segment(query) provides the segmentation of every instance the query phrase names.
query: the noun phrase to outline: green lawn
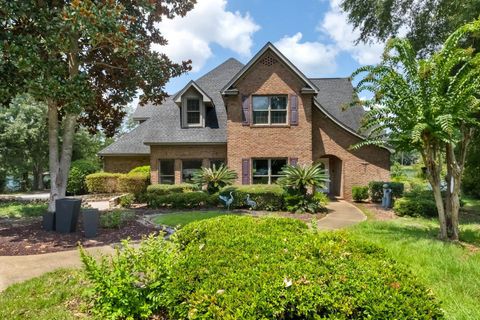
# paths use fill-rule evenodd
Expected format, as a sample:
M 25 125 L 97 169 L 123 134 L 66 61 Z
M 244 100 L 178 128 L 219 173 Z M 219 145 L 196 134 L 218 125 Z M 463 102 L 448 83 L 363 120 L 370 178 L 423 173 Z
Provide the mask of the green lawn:
M 16 202 L 11 202 L 9 203 L 0 203 L 0 218 L 13 218 L 34 217 L 41 216 L 47 209 L 47 204 L 28 204 Z
M 173 227 L 181 227 L 191 222 L 201 220 L 217 217 L 218 216 L 232 214 L 227 212 L 217 211 L 192 211 L 190 212 L 182 212 L 168 213 L 159 215 L 153 219 L 153 222 L 157 224 L 165 225 Z
M 350 228 L 349 232 L 357 238 L 373 242 L 387 251 L 396 260 L 407 265 L 417 277 L 429 286 L 440 300 L 445 311 L 448 319 L 480 319 L 480 247 L 444 243 L 435 239 L 438 232 L 438 225 L 435 221 L 418 218 L 401 218 L 391 221 L 384 222 L 378 221 L 368 221 Z M 474 223 L 462 225 L 464 240 L 478 245 L 480 234 L 479 225 Z
M 7 319 L 11 320 L 20 319 L 30 319 L 43 320 L 60 319 L 65 320 L 72 319 L 87 318 L 80 311 L 80 303 L 84 288 L 80 279 L 80 275 L 79 271 L 67 270 L 59 270 L 19 284 L 12 285 L 0 294 L 0 319 Z

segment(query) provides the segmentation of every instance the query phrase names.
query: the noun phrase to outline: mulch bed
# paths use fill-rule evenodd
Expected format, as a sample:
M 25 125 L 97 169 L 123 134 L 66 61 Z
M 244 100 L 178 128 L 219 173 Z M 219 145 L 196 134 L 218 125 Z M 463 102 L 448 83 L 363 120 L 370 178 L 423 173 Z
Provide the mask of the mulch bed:
M 362 205 L 372 212 L 373 212 L 375 216 L 375 220 L 386 221 L 386 220 L 390 220 L 398 218 L 395 214 L 393 210 L 394 209 L 385 209 L 378 203 L 372 203 L 368 202 L 370 203 L 361 203 L 361 206 Z
M 41 226 L 41 219 L 25 219 L 19 220 L 5 219 L 0 221 L 0 255 L 5 256 L 14 256 L 38 254 L 76 249 L 78 243 L 85 247 L 90 247 L 106 245 L 117 243 L 124 239 L 129 238 L 133 240 L 139 240 L 144 236 L 160 230 L 152 226 L 148 226 L 136 221 L 131 221 L 119 229 L 109 229 L 99 228 L 98 237 L 91 239 L 85 238 L 83 233 L 82 226 L 80 221 L 76 232 L 68 234 L 62 234 L 43 230 Z

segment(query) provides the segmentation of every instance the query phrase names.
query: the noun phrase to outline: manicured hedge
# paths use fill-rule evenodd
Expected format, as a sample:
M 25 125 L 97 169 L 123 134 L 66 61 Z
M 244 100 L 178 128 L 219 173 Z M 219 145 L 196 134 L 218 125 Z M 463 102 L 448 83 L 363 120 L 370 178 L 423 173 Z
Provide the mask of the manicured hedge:
M 182 193 L 186 191 L 195 191 L 199 188 L 192 184 L 182 183 L 184 184 L 176 184 L 172 185 L 168 184 L 154 184 L 147 187 L 147 193 L 150 195 L 155 195 L 160 196 L 169 194 L 174 193 Z
M 352 189 L 352 196 L 353 200 L 358 202 L 363 201 L 368 199 L 369 195 L 369 190 L 368 186 L 353 186 Z
M 383 185 L 387 183 L 392 190 L 393 199 L 394 198 L 398 198 L 402 197 L 404 190 L 404 184 L 399 182 L 389 182 L 375 181 L 371 181 L 368 185 L 370 198 L 372 202 L 381 202 L 383 197 Z
M 119 192 L 118 179 L 124 174 L 116 173 L 112 173 L 101 172 L 92 174 L 86 176 L 85 181 L 86 181 L 87 189 L 89 193 L 112 193 Z
M 102 318 L 225 319 L 442 319 L 442 311 L 430 291 L 411 272 L 388 257 L 384 251 L 371 244 L 352 239 L 345 233 L 317 233 L 309 231 L 304 223 L 297 220 L 281 218 L 256 218 L 244 216 L 223 216 L 188 224 L 171 237 L 172 241 L 166 241 L 161 237 L 148 239 L 137 250 L 130 246 L 118 251 L 111 261 L 105 258 L 100 264 L 92 257 L 82 256 L 86 266 L 86 272 L 93 289 L 92 310 Z
M 250 199 L 257 203 L 256 209 L 259 210 L 278 211 L 284 209 L 284 199 L 285 191 L 280 185 L 262 185 L 251 185 L 229 186 L 221 189 L 219 195 L 230 197 L 230 191 L 232 193 L 234 200 L 230 207 L 233 208 L 248 208 L 246 201 L 247 195 L 250 195 Z M 225 204 L 222 201 L 221 204 Z
M 200 191 L 192 191 L 194 192 L 176 193 L 172 193 L 160 196 L 154 195 L 147 195 L 147 201 L 149 208 L 160 208 L 164 207 L 171 208 L 191 208 L 208 207 L 218 205 L 218 198 L 214 195 L 208 195 L 207 193 Z
M 137 172 L 135 173 L 130 173 L 123 175 L 119 176 L 118 181 L 118 187 L 119 191 L 124 192 L 131 193 L 137 196 L 145 192 L 146 192 L 149 181 L 149 175 L 141 172 Z
M 129 173 L 143 173 L 148 175 L 149 177 L 150 175 L 151 170 L 149 165 L 145 165 L 147 166 L 143 166 L 137 167 L 131 170 Z

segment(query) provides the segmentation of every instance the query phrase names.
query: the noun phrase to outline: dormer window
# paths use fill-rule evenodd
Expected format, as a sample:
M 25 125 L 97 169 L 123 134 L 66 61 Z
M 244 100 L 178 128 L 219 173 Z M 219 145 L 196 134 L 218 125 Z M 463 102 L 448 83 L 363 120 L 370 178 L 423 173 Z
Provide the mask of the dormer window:
M 204 104 L 200 98 L 194 97 L 184 97 L 184 102 L 182 107 L 183 111 L 183 127 L 204 127 Z

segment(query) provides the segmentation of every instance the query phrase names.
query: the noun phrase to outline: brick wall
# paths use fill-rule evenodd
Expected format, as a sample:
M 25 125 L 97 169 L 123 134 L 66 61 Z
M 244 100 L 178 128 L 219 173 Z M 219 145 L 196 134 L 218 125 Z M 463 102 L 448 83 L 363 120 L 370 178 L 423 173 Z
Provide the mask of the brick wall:
M 103 156 L 103 165 L 104 171 L 109 172 L 122 173 L 126 173 L 136 167 L 140 166 L 149 165 L 150 161 L 150 157 L 148 155 L 144 156 Z
M 171 159 L 175 160 L 174 171 L 175 169 L 175 183 L 181 183 L 182 160 L 193 159 L 202 160 L 202 166 L 209 166 L 210 159 L 227 159 L 226 145 L 179 145 L 175 146 L 161 145 L 156 146 L 152 144 L 151 149 L 150 163 L 151 169 L 151 183 L 154 184 L 158 183 L 158 168 L 159 160 L 164 159 Z
M 313 160 L 316 161 L 323 157 L 330 157 L 330 166 L 336 170 L 333 175 L 333 179 L 336 183 L 340 183 L 340 196 L 350 200 L 352 186 L 359 185 L 365 186 L 371 181 L 376 180 L 389 181 L 390 177 L 389 166 L 390 168 L 390 153 L 385 149 L 373 146 L 367 146 L 355 151 L 348 150 L 350 146 L 360 141 L 360 139 L 342 128 L 325 116 L 318 108 L 314 107 L 313 116 Z
M 225 98 L 228 115 L 227 129 L 228 139 L 227 157 L 229 167 L 239 174 L 238 184 L 241 182 L 242 164 L 242 158 L 274 158 L 279 157 L 298 158 L 298 163 L 311 163 L 312 159 L 311 118 L 312 106 L 312 95 L 303 95 L 299 92 L 303 86 L 302 81 L 286 66 L 280 60 L 270 55 L 270 63 L 266 64 L 261 61 L 272 53 L 266 52 L 238 83 L 236 87 L 240 91 L 239 95 Z M 275 95 L 273 94 L 288 95 L 298 95 L 298 126 L 292 126 L 262 127 L 253 125 L 247 126 L 242 125 L 242 104 L 241 100 L 243 95 Z

